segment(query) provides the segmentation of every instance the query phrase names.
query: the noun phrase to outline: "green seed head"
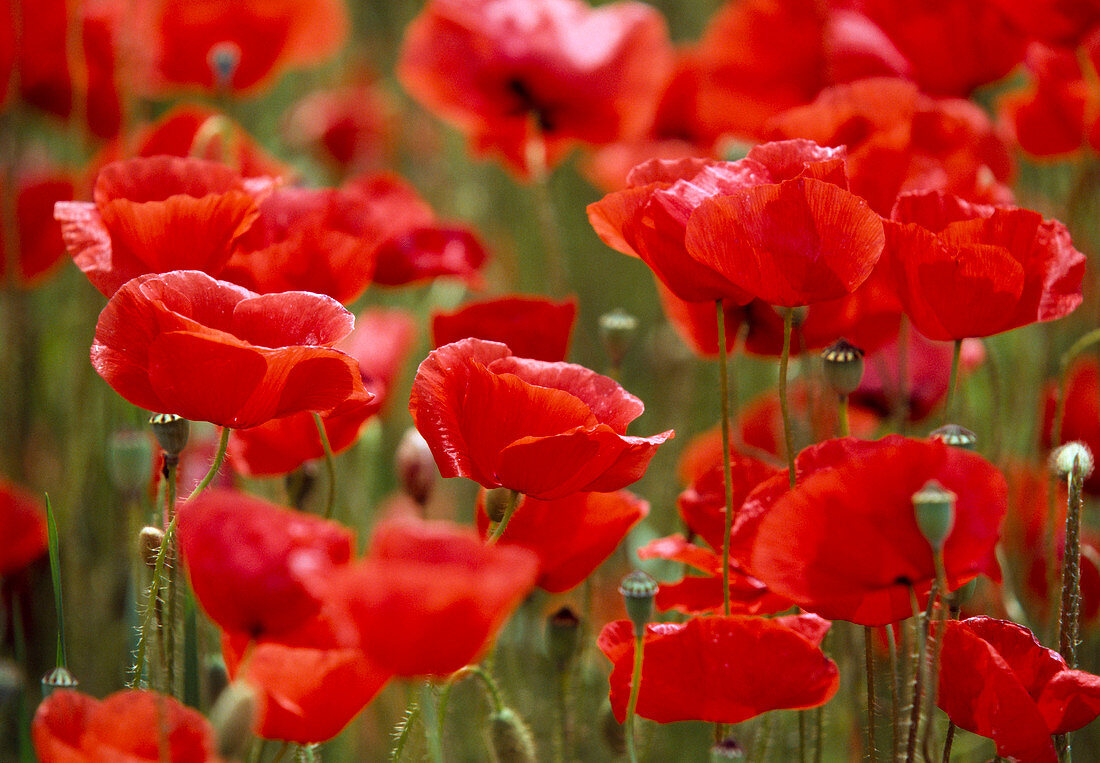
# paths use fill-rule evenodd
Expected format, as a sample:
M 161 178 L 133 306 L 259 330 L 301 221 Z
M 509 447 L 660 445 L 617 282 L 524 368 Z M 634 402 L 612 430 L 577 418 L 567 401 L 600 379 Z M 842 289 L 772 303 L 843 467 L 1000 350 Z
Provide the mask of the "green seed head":
M 912 501 L 917 523 L 922 533 L 935 551 L 941 550 L 954 525 L 956 494 L 944 488 L 937 480 L 929 480 L 921 489 L 912 496 Z
M 933 440 L 939 440 L 950 446 L 957 447 L 972 451 L 976 449 L 977 437 L 974 432 L 959 425 L 955 424 L 948 424 L 934 430 L 929 434 L 929 438 Z
M 190 427 L 189 421 L 175 414 L 155 414 L 148 420 L 160 445 L 169 459 L 177 459 L 188 442 Z
M 842 338 L 821 352 L 821 356 L 823 361 L 825 377 L 833 390 L 839 395 L 849 395 L 858 388 L 864 371 L 863 351 Z

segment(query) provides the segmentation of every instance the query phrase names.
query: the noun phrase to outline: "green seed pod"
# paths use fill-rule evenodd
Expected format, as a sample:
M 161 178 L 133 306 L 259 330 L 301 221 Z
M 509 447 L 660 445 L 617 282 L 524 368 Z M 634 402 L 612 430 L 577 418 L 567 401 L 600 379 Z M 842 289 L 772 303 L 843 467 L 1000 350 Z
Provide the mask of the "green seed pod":
M 168 460 L 173 461 L 178 461 L 179 455 L 186 446 L 189 438 L 190 426 L 189 421 L 175 414 L 155 414 L 148 420 L 155 435 Z
M 959 425 L 953 424 L 948 424 L 934 430 L 929 434 L 929 438 L 935 440 L 939 440 L 950 446 L 957 447 L 972 451 L 976 449 L 977 437 L 974 432 Z
M 76 689 L 79 685 L 78 680 L 64 667 L 58 666 L 45 674 L 41 680 L 43 699 L 47 698 L 55 691 L 61 689 Z
M 580 619 L 572 609 L 566 606 L 561 608 L 549 616 L 546 623 L 546 643 L 548 655 L 556 670 L 560 673 L 567 671 L 575 656 L 579 645 L 580 627 Z
M 728 736 L 711 747 L 710 754 L 710 759 L 711 763 L 721 763 L 725 761 L 740 759 L 744 756 L 744 751 L 740 744 L 731 736 Z
M 821 352 L 823 361 L 825 377 L 833 391 L 842 396 L 852 394 L 859 386 L 864 370 L 863 351 L 842 338 Z
M 633 624 L 635 636 L 640 638 L 644 634 L 645 628 L 652 618 L 653 606 L 653 601 L 659 587 L 657 581 L 643 571 L 634 571 L 623 578 L 618 591 L 623 595 L 626 608 L 629 617 Z
M 912 496 L 912 500 L 917 523 L 922 533 L 931 545 L 934 551 L 940 551 L 952 529 L 954 523 L 956 494 L 944 488 L 937 480 L 929 480 L 921 489 Z
M 599 316 L 599 333 L 605 351 L 613 368 L 620 367 L 637 333 L 638 323 L 637 318 L 620 309 L 616 309 Z
M 533 763 L 537 760 L 535 744 L 531 731 L 524 721 L 510 708 L 505 707 L 489 717 L 488 744 L 492 759 L 497 763 Z
M 253 737 L 252 730 L 257 711 L 257 701 L 256 690 L 249 684 L 243 681 L 235 681 L 227 686 L 220 694 L 209 714 L 210 723 L 214 730 L 219 755 L 228 758 L 241 758 Z

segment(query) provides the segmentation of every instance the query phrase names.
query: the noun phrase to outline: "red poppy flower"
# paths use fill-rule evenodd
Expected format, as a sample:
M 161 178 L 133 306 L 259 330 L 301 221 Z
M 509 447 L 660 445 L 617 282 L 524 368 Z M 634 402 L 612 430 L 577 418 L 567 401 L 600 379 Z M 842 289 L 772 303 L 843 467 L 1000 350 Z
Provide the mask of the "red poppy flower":
M 631 528 L 649 514 L 649 503 L 626 491 L 611 493 L 575 493 L 561 498 L 545 501 L 527 497 L 521 499 L 500 541 L 529 549 L 539 557 L 538 586 L 552 593 L 567 591 L 578 585 L 614 552 Z M 483 489 L 478 495 L 476 520 L 479 533 L 484 538 L 489 535 L 490 522 L 485 510 L 485 497 Z
M 602 145 L 643 131 L 648 124 L 672 62 L 672 50 L 664 20 L 656 10 L 637 2 L 618 2 L 593 9 L 578 0 L 476 0 L 472 2 L 433 0 L 408 28 L 397 71 L 402 84 L 425 106 L 472 137 L 476 151 L 499 151 L 512 167 L 524 173 L 531 170 L 525 153 L 535 134 L 545 138 L 548 162 L 553 165 L 577 141 Z
M 1009 201 L 1012 195 L 1003 185 L 996 189 L 994 179 L 1003 181 L 1011 174 L 1012 164 L 1007 148 L 997 135 L 983 109 L 963 99 L 935 99 L 921 94 L 916 85 L 901 79 L 874 78 L 824 89 L 812 104 L 787 111 L 769 123 L 772 139 L 807 138 L 823 145 L 847 147 L 847 168 L 852 191 L 867 200 L 879 214 L 888 215 L 899 192 L 906 190 L 944 190 L 975 201 Z
M 354 539 L 352 532 L 340 524 L 288 509 L 236 491 L 213 489 L 182 505 L 179 511 L 179 541 L 191 584 L 204 610 L 221 628 L 257 637 L 291 630 L 319 611 L 331 575 L 352 558 Z
M 17 251 L 9 254 L 4 251 L 4 243 L 0 241 L 0 257 L 8 270 L 8 276 L 21 286 L 34 286 L 47 279 L 54 272 L 64 250 L 60 226 L 54 218 L 54 203 L 71 199 L 74 193 L 74 183 L 67 174 L 56 170 L 46 169 L 42 171 L 18 173 L 15 182 L 15 210 L 16 228 L 13 243 L 18 245 Z
M 46 552 L 47 538 L 45 516 L 40 502 L 24 490 L 0 478 L 0 578 L 18 571 Z
M 342 453 L 356 442 L 364 424 L 383 408 L 415 338 L 416 328 L 412 317 L 403 311 L 376 308 L 365 311 L 357 317 L 355 330 L 334 346 L 357 360 L 364 387 L 374 398 L 368 402 L 354 401 L 322 416 L 332 453 Z M 289 473 L 307 461 L 323 457 L 324 451 L 312 413 L 302 412 L 269 421 L 256 427 L 233 430 L 228 457 L 234 469 L 247 476 L 265 476 Z
M 974 617 L 961 622 L 945 622 L 937 703 L 959 727 L 994 740 L 999 757 L 1039 762 L 1058 760 L 1050 735 L 1072 732 L 1091 722 L 1100 712 L 1100 676 L 1069 668 L 1057 652 L 1044 648 L 1027 629 L 1014 623 L 985 617 Z
M 999 100 L 998 109 L 1013 132 L 1020 147 L 1029 154 L 1040 157 L 1052 157 L 1076 153 L 1086 145 L 1100 146 L 1100 134 L 1097 130 L 1094 104 L 1098 95 L 1082 70 L 1082 58 L 1086 58 L 1094 68 L 1100 60 L 1100 51 L 1094 38 L 1082 51 L 1033 43 L 1028 47 L 1025 63 L 1032 80 L 1025 88 L 1008 92 Z
M 345 4 L 337 0 L 159 0 L 155 7 L 154 33 L 157 52 L 154 88 L 160 92 L 176 86 L 195 86 L 207 89 L 242 91 L 255 91 L 267 86 L 286 69 L 316 64 L 333 55 L 345 41 L 349 23 Z
M 402 286 L 442 276 L 454 276 L 462 279 L 475 289 L 481 286 L 481 270 L 487 258 L 485 249 L 473 232 L 464 226 L 448 224 L 437 219 L 434 212 L 407 183 L 389 173 L 359 177 L 345 185 L 345 189 L 355 191 L 365 196 L 361 210 L 365 215 L 358 221 L 360 235 L 376 240 L 374 282 L 386 286 Z
M 887 253 L 884 263 L 891 269 L 896 291 L 915 327 L 930 339 L 948 340 L 989 336 L 1039 321 L 1055 320 L 1072 312 L 1082 302 L 1081 286 L 1086 264 L 1084 255 L 1074 249 L 1065 225 L 1025 209 L 992 207 L 972 204 L 940 192 L 903 194 L 899 199 L 891 221 L 886 221 Z
M 919 441 L 892 435 L 874 443 L 847 438 L 827 441 L 802 451 L 796 461 L 798 485 L 789 490 L 786 472 L 767 480 L 748 496 L 735 520 L 731 553 L 745 569 L 775 592 L 822 616 L 874 626 L 897 622 L 912 615 L 910 587 L 924 598 L 935 576 L 932 549 L 917 525 L 911 497 L 932 478 L 956 494 L 955 524 L 943 550 L 949 589 L 953 590 L 981 573 L 1000 579 L 994 550 L 1006 510 L 1007 489 L 1004 477 L 978 455 L 934 441 Z
M 310 148 L 345 174 L 375 170 L 391 162 L 392 145 L 396 130 L 393 105 L 386 91 L 372 76 L 360 74 L 354 82 L 330 90 L 313 90 L 293 105 L 286 120 L 285 135 L 289 144 Z
M 514 357 L 504 344 L 467 338 L 434 350 L 418 368 L 409 405 L 417 428 L 428 444 L 444 477 L 466 476 L 487 488 L 505 486 L 534 498 L 549 500 L 580 491 L 613 492 L 640 479 L 658 446 L 673 435 L 672 430 L 646 438 L 625 435 L 627 425 L 644 411 L 643 403 L 610 379 L 574 364 L 539 361 Z
M 680 534 L 656 539 L 635 551 L 640 559 L 660 559 L 681 563 L 693 569 L 693 574 L 687 574 L 677 583 L 661 583 L 655 598 L 655 605 L 661 611 L 674 610 L 689 614 L 723 612 L 725 595 L 722 574 L 722 557 L 710 549 L 690 543 Z M 746 574 L 734 564 L 730 569 L 730 600 L 732 614 L 772 614 L 787 610 L 794 606 L 792 602 L 771 592 L 762 582 Z
M 35 749 L 42 763 L 71 763 L 75 761 L 125 760 L 130 761 L 161 761 L 166 757 L 180 763 L 205 763 L 217 760 L 213 732 L 208 721 L 196 710 L 186 707 L 170 696 L 142 690 L 129 690 L 115 693 L 101 701 L 73 690 L 57 690 L 38 706 L 31 729 Z M 162 741 L 168 746 L 166 751 L 161 750 Z
M 723 538 L 725 531 L 725 471 L 720 444 L 717 452 L 710 454 L 714 456 L 713 462 L 699 471 L 686 490 L 681 493 L 677 501 L 680 516 L 692 532 L 703 538 L 712 549 L 719 550 L 723 547 Z M 778 468 L 754 458 L 737 453 L 731 449 L 732 509 L 735 515 L 745 499 L 757 485 L 779 472 Z
M 538 571 L 538 556 L 526 549 L 511 545 L 484 546 L 475 531 L 444 522 L 428 522 L 406 517 L 384 520 L 375 529 L 365 558 L 347 569 L 336 584 L 359 630 L 361 648 L 374 663 L 399 676 L 446 675 L 477 659 L 518 603 L 533 588 Z
M 813 615 L 773 619 L 737 616 L 694 618 L 685 623 L 650 624 L 646 627 L 641 681 L 636 714 L 661 723 L 690 720 L 735 724 L 770 710 L 816 707 L 828 701 L 838 689 L 839 677 L 835 663 L 824 656 L 818 646 L 829 625 Z M 606 624 L 596 643 L 613 664 L 610 680 L 610 703 L 617 719 L 623 721 L 629 696 L 634 646 L 633 626 L 627 619 Z
M 1077 360 L 1070 369 L 1066 390 L 1065 413 L 1061 429 L 1061 444 L 1076 440 L 1084 442 L 1094 454 L 1100 454 L 1100 361 L 1092 357 L 1085 357 Z M 1045 390 L 1042 433 L 1042 448 L 1049 447 L 1051 440 L 1058 392 L 1056 384 L 1050 384 Z M 1086 490 L 1094 494 L 1100 494 L 1100 470 L 1095 470 L 1085 483 Z
M 201 160 L 161 156 L 111 163 L 101 170 L 95 183 L 94 202 L 59 202 L 54 209 L 69 253 L 94 286 L 108 297 L 126 282 L 139 275 L 185 269 L 201 270 L 215 275 L 225 266 L 234 244 L 259 215 L 256 196 L 252 193 L 267 183 L 247 182 L 224 166 Z
M 1051 44 L 1074 47 L 1100 23 L 1100 8 L 1095 3 L 1076 0 L 993 0 L 995 5 L 999 8 L 1021 29 L 1027 30 L 1029 37 Z
M 303 292 L 259 295 L 194 270 L 136 277 L 117 292 L 100 315 L 91 352 L 92 364 L 100 375 L 124 398 L 146 410 L 174 413 L 190 419 L 243 429 L 301 411 L 330 411 L 350 401 L 370 401 L 354 359 L 330 347 L 352 330 L 353 316 L 331 298 Z
M 432 312 L 432 346 L 437 347 L 470 337 L 499 342 L 507 345 L 517 356 L 552 362 L 561 361 L 567 356 L 578 304 L 574 298 L 557 302 L 544 298 L 517 295 L 468 304 L 455 312 Z

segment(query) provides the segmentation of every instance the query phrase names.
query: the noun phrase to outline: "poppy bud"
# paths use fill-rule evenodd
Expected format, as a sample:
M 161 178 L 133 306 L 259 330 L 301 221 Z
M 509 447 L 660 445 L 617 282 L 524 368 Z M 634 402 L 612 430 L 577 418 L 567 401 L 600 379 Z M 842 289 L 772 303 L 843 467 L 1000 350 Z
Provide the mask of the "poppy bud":
M 622 755 L 626 752 L 625 735 L 623 727 L 616 718 L 610 706 L 606 706 L 602 713 L 600 726 L 603 738 L 609 749 L 616 755 Z
M 143 563 L 151 569 L 155 568 L 156 560 L 163 542 L 164 532 L 159 528 L 152 526 L 146 526 L 139 532 L 139 550 Z
M 395 453 L 395 463 L 399 480 L 406 493 L 419 505 L 424 505 L 431 494 L 438 472 L 434 457 L 425 439 L 413 426 L 404 433 Z
M 151 426 L 159 444 L 165 452 L 166 460 L 171 463 L 177 463 L 180 454 L 188 442 L 190 427 L 190 421 L 174 414 L 155 414 L 148 420 Z
M 204 691 L 205 706 L 213 706 L 222 693 L 227 687 L 229 683 L 228 674 L 224 660 L 220 654 L 214 654 L 207 657 L 204 667 L 205 680 L 203 685 Z
M 574 611 L 566 605 L 548 617 L 546 625 L 546 642 L 548 654 L 556 670 L 561 674 L 567 670 L 575 655 L 579 644 L 580 626 L 580 620 Z
M 214 730 L 217 742 L 218 753 L 227 758 L 241 757 L 252 738 L 252 729 L 257 711 L 257 703 L 256 690 L 249 684 L 243 681 L 235 681 L 221 692 L 209 715 L 210 723 Z
M 623 595 L 628 615 L 633 624 L 636 638 L 643 638 L 645 628 L 652 616 L 654 598 L 658 590 L 658 583 L 649 575 L 641 571 L 634 571 L 623 578 L 618 591 Z
M 712 763 L 719 763 L 723 761 L 739 759 L 744 756 L 744 751 L 740 744 L 730 735 L 711 747 L 710 754 L 710 759 Z
M 959 425 L 953 424 L 947 424 L 932 431 L 929 435 L 929 439 L 942 441 L 947 445 L 973 451 L 976 447 L 977 437 L 974 432 Z
M 833 391 L 842 396 L 851 394 L 858 388 L 863 374 L 864 366 L 863 357 L 865 353 L 842 338 L 821 352 L 821 356 L 824 362 L 824 374 Z
M 498 763 L 533 763 L 537 760 L 534 741 L 530 730 L 524 721 L 510 708 L 506 707 L 491 715 L 489 721 L 489 748 L 492 759 Z
M 940 551 L 954 524 L 956 495 L 945 488 L 936 480 L 929 480 L 921 489 L 912 496 L 912 500 L 918 526 L 935 551 Z
M 953 612 L 959 608 L 971 598 L 977 589 L 979 580 L 976 576 L 951 593 L 951 601 L 950 605 Z
M 606 353 L 613 368 L 620 367 L 625 356 L 636 335 L 638 324 L 637 318 L 621 309 L 616 309 L 599 316 L 599 333 Z
M 240 47 L 231 41 L 224 41 L 211 46 L 207 58 L 207 62 L 214 76 L 214 81 L 217 89 L 228 89 L 231 85 L 233 77 L 240 62 L 242 53 Z
M 116 489 L 125 494 L 139 494 L 148 482 L 150 477 L 149 466 L 152 456 L 152 448 L 146 432 L 130 430 L 124 430 L 113 433 L 108 441 L 107 460 L 107 469 L 109 478 Z
M 62 689 L 75 689 L 79 684 L 76 678 L 64 667 L 58 666 L 45 674 L 41 680 L 43 699 L 48 698 L 55 690 Z
M 1052 452 L 1050 461 L 1051 467 L 1058 476 L 1063 477 L 1075 472 L 1080 475 L 1081 480 L 1086 479 L 1093 473 L 1094 461 L 1090 448 L 1082 442 L 1074 441 L 1063 445 Z
M 512 507 L 514 502 L 519 497 L 509 488 L 500 487 L 485 491 L 485 506 L 486 514 L 492 522 L 497 523 L 502 521 Z

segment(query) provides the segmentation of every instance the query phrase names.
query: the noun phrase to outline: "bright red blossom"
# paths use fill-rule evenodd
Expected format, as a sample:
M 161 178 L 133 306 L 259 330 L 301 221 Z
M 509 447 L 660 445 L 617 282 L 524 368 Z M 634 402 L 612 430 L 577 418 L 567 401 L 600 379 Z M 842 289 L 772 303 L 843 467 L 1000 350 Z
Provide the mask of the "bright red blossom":
M 658 446 L 674 434 L 670 431 L 646 438 L 625 435 L 628 424 L 645 410 L 642 403 L 611 380 L 578 365 L 537 361 L 513 356 L 504 344 L 467 338 L 434 350 L 419 367 L 409 403 L 414 422 L 429 446 L 444 477 L 465 476 L 488 488 L 503 486 L 545 501 L 580 491 L 611 492 L 639 480 Z
M 138 277 L 119 290 L 101 313 L 91 351 L 92 365 L 121 396 L 140 407 L 231 427 L 247 427 L 301 411 L 329 411 L 346 404 L 369 401 L 356 360 L 330 347 L 352 330 L 353 316 L 329 297 L 301 292 L 258 295 L 195 270 Z
M 44 511 L 39 501 L 24 490 L 0 478 L 0 578 L 18 571 L 45 553 L 47 545 L 47 535 Z
M 64 251 L 60 226 L 54 218 L 54 207 L 57 202 L 71 199 L 74 193 L 74 183 L 67 173 L 48 167 L 31 172 L 19 172 L 15 179 L 15 213 L 16 227 L 13 243 L 17 245 L 17 251 L 10 253 L 5 252 L 5 242 L 0 242 L 0 257 L 7 271 L 5 277 L 24 287 L 37 285 L 56 271 L 56 267 Z
M 472 303 L 452 312 L 433 312 L 431 318 L 433 346 L 437 347 L 470 337 L 499 342 L 507 345 L 517 356 L 552 362 L 563 361 L 567 356 L 577 311 L 577 299 L 570 299 L 559 302 L 539 297 L 516 295 Z

